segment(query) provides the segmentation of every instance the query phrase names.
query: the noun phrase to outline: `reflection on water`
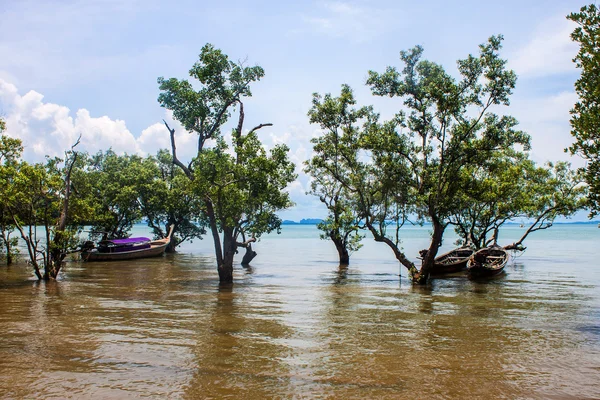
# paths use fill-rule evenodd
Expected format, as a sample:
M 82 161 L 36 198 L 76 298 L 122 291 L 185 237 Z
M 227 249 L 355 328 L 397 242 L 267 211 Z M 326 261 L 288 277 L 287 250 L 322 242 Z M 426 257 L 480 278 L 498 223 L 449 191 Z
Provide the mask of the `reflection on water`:
M 348 266 L 337 265 L 329 243 L 298 235 L 264 239 L 260 244 L 263 251 L 250 268 L 237 267 L 234 286 L 220 286 L 210 253 L 186 249 L 182 253 L 161 258 L 114 263 L 69 263 L 58 282 L 39 283 L 33 280 L 27 266 L 0 267 L 0 376 L 0 398 L 228 398 L 482 398 L 600 398 L 600 276 L 593 252 L 570 251 L 573 243 L 540 243 L 508 266 L 505 274 L 490 280 L 472 281 L 459 274 L 419 287 L 411 285 L 381 247 L 366 244 Z M 404 247 L 420 248 L 420 242 L 406 242 Z

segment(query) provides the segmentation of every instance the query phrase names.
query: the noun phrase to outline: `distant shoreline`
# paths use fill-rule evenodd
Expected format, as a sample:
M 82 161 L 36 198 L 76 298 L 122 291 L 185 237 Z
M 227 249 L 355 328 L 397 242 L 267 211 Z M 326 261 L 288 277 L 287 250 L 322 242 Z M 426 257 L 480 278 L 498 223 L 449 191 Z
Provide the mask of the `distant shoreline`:
M 289 220 L 284 220 L 281 225 L 316 225 L 322 222 L 324 220 L 320 219 L 316 219 L 312 218 L 314 219 L 303 219 L 298 222 Z
M 303 219 L 299 221 L 285 220 L 282 223 L 282 225 L 316 225 L 322 222 L 322 219 Z M 600 220 L 594 220 L 592 221 L 559 221 L 552 223 L 555 225 L 585 225 L 600 224 Z M 526 226 L 530 224 L 526 222 L 522 223 L 518 222 L 508 222 L 504 225 L 522 225 Z M 423 226 L 432 225 L 429 223 L 424 223 Z

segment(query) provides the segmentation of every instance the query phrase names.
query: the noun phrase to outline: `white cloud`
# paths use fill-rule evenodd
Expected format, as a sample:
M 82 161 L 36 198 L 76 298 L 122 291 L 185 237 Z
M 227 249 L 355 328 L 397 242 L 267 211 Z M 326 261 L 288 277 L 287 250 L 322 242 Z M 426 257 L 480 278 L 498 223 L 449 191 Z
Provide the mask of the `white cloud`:
M 158 122 L 143 130 L 137 141 L 140 152 L 144 154 L 154 154 L 160 149 L 171 149 L 170 136 L 163 122 Z M 196 153 L 197 147 L 196 136 L 187 132 L 179 123 L 172 118 L 172 112 L 168 111 L 165 119 L 171 129 L 175 129 L 175 136 L 177 156 L 182 162 L 187 163 Z
M 347 38 L 356 42 L 367 42 L 381 33 L 386 25 L 385 21 L 388 14 L 381 10 L 376 9 L 371 4 L 367 7 L 363 7 L 346 2 L 338 1 L 325 3 L 321 7 L 325 14 L 321 16 L 306 16 L 304 19 L 309 26 L 311 31 L 315 31 L 336 38 Z
M 514 101 L 511 108 L 516 115 L 521 115 L 521 118 L 527 120 L 530 124 L 547 123 L 553 123 L 568 124 L 570 117 L 570 111 L 578 99 L 577 94 L 573 91 L 564 91 L 553 95 L 542 98 L 533 98 L 527 99 L 519 98 Z
M 111 147 L 120 152 L 136 153 L 140 151 L 135 139 L 122 120 L 111 120 L 108 116 L 98 117 L 92 117 L 86 109 L 79 109 L 73 118 L 68 107 L 42 101 L 45 96 L 35 91 L 30 91 L 23 96 L 19 95 L 17 88 L 4 80 L 0 80 L 0 99 L 7 126 L 6 134 L 19 138 L 23 141 L 24 149 L 24 158 L 31 161 L 42 161 L 46 155 L 53 156 L 60 156 L 81 136 L 81 149 L 93 152 Z
M 6 134 L 22 140 L 25 148 L 23 158 L 31 162 L 43 161 L 46 155 L 53 156 L 62 156 L 81 134 L 78 150 L 93 153 L 111 148 L 118 154 L 154 154 L 161 148 L 170 149 L 170 137 L 163 122 L 157 122 L 144 129 L 138 137 L 130 133 L 124 120 L 114 120 L 107 116 L 93 117 L 89 111 L 83 108 L 78 110 L 73 114 L 68 107 L 44 101 L 44 95 L 35 91 L 30 91 L 24 95 L 20 95 L 16 86 L 0 78 L 0 109 L 7 124 Z M 273 144 L 284 143 L 291 147 L 290 158 L 295 164 L 299 178 L 288 186 L 288 190 L 297 206 L 286 212 L 287 218 L 298 219 L 304 216 L 320 215 L 319 203 L 305 194 L 308 187 L 309 177 L 302 172 L 302 163 L 307 157 L 307 149 L 310 132 L 306 133 L 297 127 L 291 126 L 281 137 L 271 134 L 270 138 Z M 196 136 L 185 131 L 178 122 L 173 120 L 171 112 L 166 111 L 165 119 L 171 128 L 176 130 L 177 156 L 185 163 L 194 156 L 197 144 Z M 230 132 L 224 135 L 230 137 Z
M 327 211 L 325 207 L 316 196 L 307 195 L 306 193 L 309 187 L 309 180 L 307 176 L 303 175 L 297 180 L 291 183 L 286 189 L 290 195 L 291 199 L 295 203 L 294 207 L 279 213 L 282 219 L 288 219 L 298 221 L 303 218 L 325 218 Z
M 36 91 L 30 91 L 21 97 L 15 85 L 0 79 L 0 107 L 7 124 L 6 135 L 22 139 L 25 148 L 23 157 L 29 161 L 42 161 L 46 155 L 53 156 L 60 156 L 81 136 L 79 150 L 93 153 L 111 148 L 117 153 L 140 154 L 153 154 L 162 148 L 170 148 L 169 134 L 163 123 L 156 123 L 143 130 L 139 137 L 135 137 L 128 129 L 124 120 L 114 120 L 107 116 L 93 117 L 88 110 L 82 108 L 76 111 L 74 116 L 69 108 L 56 104 L 44 102 L 44 96 Z M 195 149 L 195 137 L 189 134 L 177 123 L 173 121 L 171 113 L 167 113 L 165 118 L 171 127 L 176 129 L 176 138 L 180 157 L 185 160 L 192 157 Z
M 292 195 L 295 194 L 295 195 L 304 194 L 306 193 L 306 189 L 302 184 L 302 183 L 297 180 L 293 182 L 285 189 Z
M 281 144 L 285 144 L 290 142 L 292 138 L 291 134 L 289 130 L 282 134 L 273 133 L 272 131 L 269 135 L 271 140 L 271 141 L 274 145 Z
M 570 39 L 570 35 L 576 26 L 574 22 L 568 20 L 563 16 L 552 18 L 547 20 L 538 25 L 534 33 L 525 44 L 515 52 L 514 56 L 509 57 L 510 63 L 510 67 L 516 71 L 518 75 L 522 76 L 537 77 L 569 72 L 573 72 L 577 69 L 572 61 L 576 54 L 579 46 Z
M 573 92 L 566 91 L 542 98 L 517 98 L 512 102 L 511 111 L 520 122 L 519 128 L 530 134 L 532 138 L 532 146 L 531 155 L 534 160 L 539 163 L 562 160 L 569 161 L 576 167 L 583 166 L 583 161 L 578 157 L 572 157 L 563 150 L 572 144 L 573 138 L 570 133 L 570 111 L 577 100 L 577 95 Z

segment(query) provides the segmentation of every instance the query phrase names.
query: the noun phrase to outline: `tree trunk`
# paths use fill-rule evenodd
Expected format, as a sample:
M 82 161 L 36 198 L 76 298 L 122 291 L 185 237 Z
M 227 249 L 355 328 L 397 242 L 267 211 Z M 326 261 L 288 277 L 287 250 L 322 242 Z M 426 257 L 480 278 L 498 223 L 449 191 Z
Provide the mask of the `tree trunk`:
M 392 240 L 380 234 L 370 221 L 366 221 L 366 226 L 372 234 L 376 242 L 382 242 L 386 244 L 394 253 L 396 259 L 408 270 L 410 275 L 414 276 L 418 274 L 418 270 L 414 264 L 409 260 L 407 259 L 405 255 Z
M 175 253 L 176 251 L 176 246 L 174 245 L 174 241 L 172 238 L 171 240 L 167 246 L 165 250 L 166 253 Z
M 36 252 L 37 246 L 35 242 L 31 238 L 32 232 L 32 228 L 33 227 L 29 226 L 29 236 L 25 231 L 23 227 L 19 223 L 17 219 L 13 213 L 13 220 L 17 229 L 19 230 L 22 239 L 25 241 L 30 261 L 33 267 L 36 276 L 40 281 L 43 278 L 36 258 Z
M 233 261 L 232 259 L 229 263 L 228 261 L 224 259 L 222 264 L 218 266 L 219 282 L 222 284 L 228 284 L 233 283 Z
M 219 266 L 223 264 L 223 253 L 220 240 L 219 232 L 218 228 L 215 214 L 212 202 L 208 199 L 205 204 L 207 209 L 207 215 L 209 219 L 209 224 L 211 231 L 214 245 L 217 264 Z
M 224 255 L 222 263 L 218 265 L 219 283 L 233 283 L 233 262 L 234 260 L 232 252 L 226 252 L 226 254 Z
M 237 245 L 234 239 L 233 234 L 233 230 L 229 228 L 225 228 L 223 231 L 223 252 L 221 260 L 223 260 L 218 265 L 218 269 L 219 279 L 220 283 L 233 283 L 233 265 L 235 252 Z
M 251 244 L 249 243 L 246 247 L 246 251 L 242 260 L 241 264 L 244 265 L 248 265 L 257 255 L 257 254 L 252 248 Z
M 168 236 L 168 232 L 172 229 L 172 233 L 171 234 L 169 243 L 166 248 L 165 251 L 167 253 L 175 253 L 176 251 L 176 240 L 174 236 L 175 232 L 177 231 L 178 225 L 177 223 L 173 222 L 172 221 L 172 220 L 167 223 L 166 227 L 167 234 Z
M 437 218 L 433 218 L 432 225 L 433 223 L 433 232 L 431 241 L 430 246 L 423 259 L 421 269 L 418 274 L 413 275 L 413 282 L 419 284 L 426 284 L 430 274 L 431 269 L 433 268 L 436 256 L 442 240 L 445 227 L 441 224 Z
M 12 249 L 10 241 L 10 236 L 8 236 L 4 238 L 5 243 L 6 255 L 6 264 L 7 266 L 12 264 L 13 262 L 13 258 Z
M 72 157 L 69 161 L 69 166 L 65 165 L 66 171 L 64 182 L 65 188 L 61 213 L 55 228 L 54 237 L 51 238 L 49 225 L 45 224 L 47 247 L 53 250 L 47 250 L 48 254 L 45 260 L 44 271 L 44 280 L 56 279 L 62 266 L 63 261 L 66 256 L 65 249 L 68 239 L 68 235 L 65 231 L 67 225 L 69 214 L 69 203 L 72 192 L 71 181 L 71 177 L 72 171 L 78 157 L 78 153 L 74 151 Z M 72 151 L 79 143 L 80 137 L 75 144 L 71 147 Z
M 336 247 L 339 257 L 339 263 L 342 265 L 348 265 L 349 263 L 349 253 L 346 247 L 341 239 L 332 237 L 332 240 Z
M 64 253 L 64 244 L 66 240 L 65 235 L 63 230 L 57 230 L 53 238 L 51 239 L 55 247 L 50 253 L 45 264 L 44 280 L 56 279 L 60 270 L 62 266 L 63 261 L 66 256 L 66 253 Z
M 236 248 L 240 248 L 241 247 L 246 249 L 246 251 L 242 260 L 241 264 L 245 266 L 248 266 L 251 261 L 257 256 L 257 254 L 252 248 L 252 243 L 256 241 L 256 238 L 253 237 L 247 240 L 245 240 L 245 235 L 242 230 L 241 234 L 244 241 L 244 242 L 240 243 L 236 243 Z

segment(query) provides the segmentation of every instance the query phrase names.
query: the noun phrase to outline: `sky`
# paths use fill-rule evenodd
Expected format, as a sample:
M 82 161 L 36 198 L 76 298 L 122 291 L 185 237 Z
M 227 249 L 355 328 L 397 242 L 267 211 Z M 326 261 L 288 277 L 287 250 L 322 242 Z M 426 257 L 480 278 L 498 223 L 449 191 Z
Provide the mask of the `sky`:
M 452 74 L 456 74 L 456 61 L 478 52 L 478 45 L 497 33 L 504 36 L 502 55 L 519 77 L 509 107 L 501 112 L 517 117 L 521 128 L 532 136 L 531 158 L 537 162 L 564 160 L 583 167 L 583 160 L 562 151 L 572 143 L 568 113 L 578 99 L 572 87 L 579 74 L 572 61 L 579 48 L 568 37 L 576 25 L 564 17 L 588 3 L 574 0 L 540 0 L 489 2 L 465 0 L 459 2 L 441 1 L 228 1 L 224 2 L 136 0 L 0 0 L 0 115 L 7 121 L 7 135 L 23 139 L 25 160 L 42 161 L 45 155 L 60 156 L 81 135 L 80 149 L 92 153 L 110 148 L 119 153 L 155 154 L 159 148 L 169 148 L 169 134 L 161 120 L 176 128 L 178 158 L 188 161 L 194 154 L 195 140 L 158 103 L 158 77 L 186 79 L 204 44 L 211 43 L 231 58 L 264 67 L 266 76 L 252 87 L 253 97 L 244 101 L 246 128 L 269 122 L 274 126 L 261 129 L 259 135 L 266 147 L 285 142 L 290 148 L 290 157 L 297 165 L 298 179 L 287 187 L 296 206 L 279 214 L 285 219 L 320 218 L 327 214 L 316 198 L 306 195 L 310 180 L 302 171 L 302 162 L 312 156 L 310 139 L 320 134 L 319 127 L 309 124 L 307 116 L 313 92 L 339 94 L 342 83 L 352 86 L 360 106 L 373 104 L 385 119 L 402 108 L 399 99 L 375 98 L 364 84 L 369 70 L 383 72 L 388 65 L 401 69 L 399 52 L 420 45 L 424 47 L 424 58 L 442 65 Z

